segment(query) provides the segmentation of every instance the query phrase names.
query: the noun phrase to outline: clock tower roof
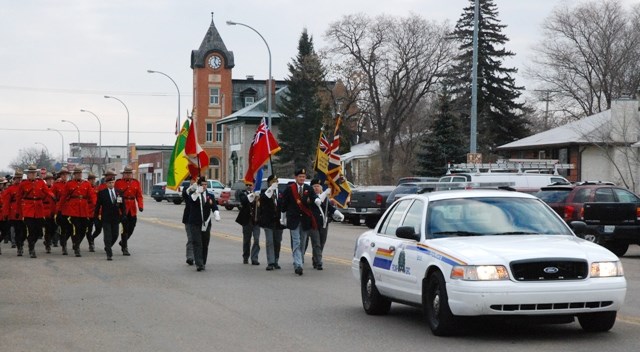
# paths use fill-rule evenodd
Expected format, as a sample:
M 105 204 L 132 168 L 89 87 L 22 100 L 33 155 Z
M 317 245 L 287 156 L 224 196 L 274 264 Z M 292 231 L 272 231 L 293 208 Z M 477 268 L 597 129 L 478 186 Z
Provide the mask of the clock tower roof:
M 223 56 L 224 60 L 225 68 L 232 68 L 235 66 L 233 52 L 228 50 L 227 49 L 214 23 L 212 15 L 211 24 L 198 50 L 192 50 L 191 55 L 191 67 L 192 69 L 205 67 L 206 62 L 205 61 L 208 55 L 215 52 Z

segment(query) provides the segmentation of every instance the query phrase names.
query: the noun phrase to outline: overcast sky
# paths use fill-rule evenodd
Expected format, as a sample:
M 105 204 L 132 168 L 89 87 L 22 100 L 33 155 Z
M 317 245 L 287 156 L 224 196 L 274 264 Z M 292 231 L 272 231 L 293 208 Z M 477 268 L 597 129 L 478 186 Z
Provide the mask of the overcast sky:
M 254 75 L 256 79 L 266 79 L 268 72 L 268 54 L 263 42 L 255 33 L 244 27 L 226 25 L 227 19 L 250 25 L 262 34 L 271 47 L 273 77 L 280 80 L 287 77 L 287 65 L 297 53 L 297 42 L 304 27 L 313 37 L 317 51 L 324 46 L 324 33 L 329 24 L 348 14 L 362 12 L 371 16 L 382 15 L 405 16 L 412 12 L 425 18 L 455 24 L 468 0 L 330 0 L 316 1 L 294 0 L 60 0 L 0 0 L 0 170 L 9 170 L 9 163 L 17 157 L 19 150 L 46 146 L 53 156 L 60 158 L 62 139 L 59 134 L 46 128 L 60 129 L 64 137 L 65 156 L 69 153 L 68 144 L 79 140 L 75 126 L 60 120 L 70 120 L 80 129 L 80 142 L 98 142 L 98 120 L 80 109 L 92 110 L 102 121 L 102 145 L 125 145 L 127 114 L 122 104 L 113 99 L 105 99 L 103 95 L 112 95 L 122 100 L 130 111 L 130 142 L 140 145 L 174 145 L 173 126 L 177 112 L 178 97 L 174 84 L 163 75 L 146 73 L 146 69 L 161 71 L 174 78 L 180 90 L 182 117 L 192 107 L 190 53 L 199 46 L 211 22 L 211 15 L 228 49 L 235 53 L 234 79 Z M 530 59 L 531 47 L 540 40 L 540 25 L 555 7 L 567 1 L 557 0 L 495 0 L 499 10 L 499 20 L 508 27 L 504 31 L 510 40 L 506 48 L 516 53 L 516 58 L 508 62 L 506 66 L 519 68 Z M 519 84 L 528 84 L 521 76 L 516 76 Z M 638 0 L 623 0 L 628 4 Z

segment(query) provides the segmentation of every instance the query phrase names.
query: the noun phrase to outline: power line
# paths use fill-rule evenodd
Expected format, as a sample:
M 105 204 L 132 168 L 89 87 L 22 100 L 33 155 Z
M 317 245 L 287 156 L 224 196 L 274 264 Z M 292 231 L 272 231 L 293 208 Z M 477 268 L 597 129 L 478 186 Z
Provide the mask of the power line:
M 49 132 L 45 129 L 19 128 L 12 128 L 0 127 L 0 131 L 6 131 L 29 132 Z M 175 131 L 130 131 L 130 133 L 145 134 L 169 134 L 174 135 Z M 119 134 L 126 133 L 126 131 L 102 130 L 102 133 L 115 133 Z M 98 133 L 98 130 L 79 130 L 82 132 L 89 132 L 87 133 L 93 132 Z M 76 130 L 66 130 L 60 129 L 61 132 L 76 132 Z
M 168 96 L 178 96 L 174 93 L 142 92 L 136 92 L 114 91 L 97 90 L 87 89 L 76 89 L 54 88 L 44 88 L 34 87 L 16 86 L 0 85 L 0 89 L 5 90 L 40 92 L 67 94 L 94 94 L 103 96 L 104 94 L 111 95 L 138 96 L 157 96 L 161 97 Z M 183 96 L 192 96 L 189 94 L 183 94 Z

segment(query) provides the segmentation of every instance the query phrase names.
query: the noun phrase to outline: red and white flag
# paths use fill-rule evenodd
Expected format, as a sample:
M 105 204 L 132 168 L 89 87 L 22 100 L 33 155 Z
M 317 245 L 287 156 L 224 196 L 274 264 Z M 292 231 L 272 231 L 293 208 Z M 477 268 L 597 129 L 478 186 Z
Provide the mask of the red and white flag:
M 202 171 L 207 169 L 209 165 L 209 157 L 199 144 L 198 142 L 195 121 L 192 120 L 192 122 L 190 125 L 184 150 L 189 160 L 189 170 L 192 177 L 196 177 L 201 175 Z

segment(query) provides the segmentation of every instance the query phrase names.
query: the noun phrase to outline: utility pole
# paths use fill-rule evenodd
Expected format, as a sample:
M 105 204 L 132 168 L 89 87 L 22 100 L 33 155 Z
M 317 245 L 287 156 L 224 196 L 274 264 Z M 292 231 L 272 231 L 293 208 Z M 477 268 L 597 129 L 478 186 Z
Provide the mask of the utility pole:
M 543 126 L 545 131 L 549 129 L 548 123 L 549 115 L 548 117 L 549 109 L 549 103 L 551 100 L 551 96 L 550 98 L 551 93 L 556 93 L 560 91 L 552 90 L 547 90 L 533 90 L 537 92 L 545 93 L 545 97 L 540 100 L 545 102 L 545 109 L 544 122 Z

